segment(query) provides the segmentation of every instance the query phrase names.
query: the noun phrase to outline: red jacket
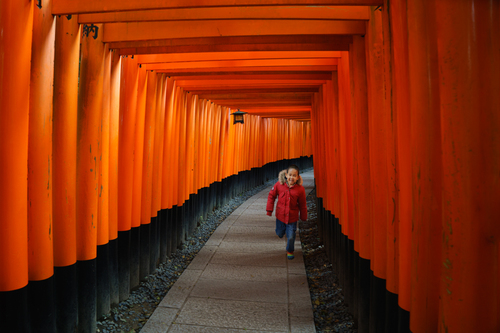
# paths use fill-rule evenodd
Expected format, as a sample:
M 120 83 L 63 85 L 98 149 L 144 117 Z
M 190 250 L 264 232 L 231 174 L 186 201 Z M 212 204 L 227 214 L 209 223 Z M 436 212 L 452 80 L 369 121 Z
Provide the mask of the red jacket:
M 300 220 L 307 221 L 307 210 L 305 190 L 302 185 L 302 180 L 300 176 L 295 185 L 289 187 L 285 177 L 286 170 L 282 170 L 279 175 L 279 180 L 272 188 L 268 196 L 268 200 L 266 209 L 267 215 L 271 216 L 274 209 L 274 203 L 277 196 L 278 198 L 278 202 L 276 208 L 276 218 L 286 224 L 293 223 L 299 220 L 299 211 L 300 213 Z

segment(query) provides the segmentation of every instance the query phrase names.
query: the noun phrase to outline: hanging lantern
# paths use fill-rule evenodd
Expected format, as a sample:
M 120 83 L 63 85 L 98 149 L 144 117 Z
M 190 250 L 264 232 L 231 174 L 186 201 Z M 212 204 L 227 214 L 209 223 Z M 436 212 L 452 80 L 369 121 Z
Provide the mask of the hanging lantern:
M 238 109 L 237 111 L 231 114 L 233 117 L 233 124 L 240 123 L 244 124 L 244 119 L 243 115 L 247 113 L 248 112 L 243 112 Z

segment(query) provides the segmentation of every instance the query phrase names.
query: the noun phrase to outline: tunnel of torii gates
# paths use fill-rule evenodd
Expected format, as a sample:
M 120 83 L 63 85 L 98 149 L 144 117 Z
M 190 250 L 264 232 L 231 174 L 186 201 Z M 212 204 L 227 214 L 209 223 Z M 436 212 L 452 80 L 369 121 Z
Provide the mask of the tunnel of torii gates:
M 361 332 L 500 332 L 500 33 L 500 6 L 497 0 L 428 0 L 424 1 L 352 0 L 218 0 L 92 1 L 74 0 L 0 1 L 0 328 L 6 332 L 96 332 L 96 320 L 120 301 L 179 246 L 209 212 L 239 193 L 273 178 L 290 163 L 314 168 L 317 194 L 318 225 L 325 248 L 344 289 L 345 300 Z M 237 109 L 246 112 L 243 124 L 233 124 L 230 114 Z

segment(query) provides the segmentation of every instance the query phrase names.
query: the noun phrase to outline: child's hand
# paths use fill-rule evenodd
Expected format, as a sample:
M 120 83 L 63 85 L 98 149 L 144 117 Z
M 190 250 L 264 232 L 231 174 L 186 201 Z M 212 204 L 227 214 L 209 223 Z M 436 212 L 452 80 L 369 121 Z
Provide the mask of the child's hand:
M 267 210 L 267 215 L 270 216 L 272 216 L 272 212 L 268 211 Z

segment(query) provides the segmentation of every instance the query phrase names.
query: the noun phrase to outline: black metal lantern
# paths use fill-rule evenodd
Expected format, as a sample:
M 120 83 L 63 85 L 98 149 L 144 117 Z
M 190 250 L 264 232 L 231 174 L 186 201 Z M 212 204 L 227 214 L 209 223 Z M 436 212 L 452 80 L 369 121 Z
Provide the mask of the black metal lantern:
M 233 124 L 240 123 L 244 124 L 244 119 L 243 115 L 247 113 L 247 112 L 240 111 L 239 108 L 237 111 L 231 114 L 233 117 Z

